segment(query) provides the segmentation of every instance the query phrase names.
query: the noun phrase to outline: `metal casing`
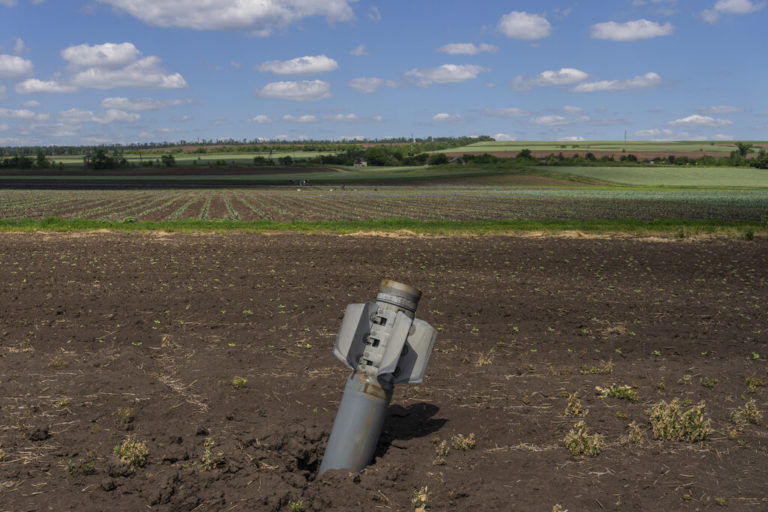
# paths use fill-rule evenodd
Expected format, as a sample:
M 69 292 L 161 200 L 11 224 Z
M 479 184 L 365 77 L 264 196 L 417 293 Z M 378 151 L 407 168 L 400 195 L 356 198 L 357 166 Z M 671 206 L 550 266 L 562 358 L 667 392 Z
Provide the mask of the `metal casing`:
M 366 343 L 366 339 L 373 331 L 383 338 L 383 351 L 377 353 L 377 375 L 394 374 L 393 383 L 421 383 L 437 336 L 437 331 L 425 321 L 418 319 L 414 320 L 402 312 L 379 312 L 375 302 L 348 305 L 333 348 L 333 354 L 350 368 L 356 370 L 362 358 L 367 358 L 375 350 Z M 389 321 L 386 330 L 374 325 L 372 319 L 376 314 L 386 317 Z
M 355 304 L 349 304 L 346 309 L 341 326 L 337 335 L 333 350 L 333 354 L 341 361 L 353 370 L 357 368 L 360 358 L 363 354 L 365 349 L 365 338 L 370 332 L 372 324 L 371 317 L 376 310 L 376 303 L 372 302 Z
M 417 384 L 422 382 L 425 374 L 427 365 L 437 336 L 437 332 L 433 327 L 423 320 L 417 319 L 413 321 L 411 331 L 413 332 L 408 337 L 404 348 L 399 359 L 399 372 L 394 379 L 393 384 L 404 383 Z

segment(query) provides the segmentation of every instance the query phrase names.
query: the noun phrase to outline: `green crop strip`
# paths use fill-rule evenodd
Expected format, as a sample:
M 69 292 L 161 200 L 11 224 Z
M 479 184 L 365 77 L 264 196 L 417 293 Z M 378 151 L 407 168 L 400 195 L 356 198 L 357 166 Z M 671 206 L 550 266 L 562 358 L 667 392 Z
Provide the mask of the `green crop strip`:
M 422 221 L 410 219 L 393 219 L 358 221 L 324 221 L 314 222 L 304 221 L 280 222 L 267 220 L 249 221 L 187 219 L 155 222 L 130 220 L 122 222 L 48 217 L 41 220 L 0 220 L 0 231 L 10 232 L 27 231 L 88 231 L 105 229 L 119 231 L 220 232 L 238 231 L 243 232 L 332 232 L 336 233 L 408 231 L 426 234 L 492 234 L 496 233 L 542 231 L 555 234 L 564 231 L 579 231 L 587 233 L 623 233 L 640 235 L 661 234 L 684 237 L 700 234 L 713 234 L 749 240 L 757 234 L 768 235 L 768 226 L 767 222 L 676 219 L 662 219 L 651 221 L 632 219 L 581 220 L 577 219 L 514 220 L 498 221 L 452 221 L 448 220 Z

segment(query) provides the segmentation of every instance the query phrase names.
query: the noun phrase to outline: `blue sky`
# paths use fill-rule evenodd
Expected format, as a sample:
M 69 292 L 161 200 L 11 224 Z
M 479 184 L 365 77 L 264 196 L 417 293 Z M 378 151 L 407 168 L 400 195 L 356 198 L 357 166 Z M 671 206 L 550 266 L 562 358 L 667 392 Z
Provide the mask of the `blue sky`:
M 0 0 L 0 145 L 98 144 L 209 139 L 325 139 L 489 135 L 501 140 L 620 140 L 626 134 L 631 140 L 768 140 L 767 0 L 428 1 L 424 0 L 90 0 Z

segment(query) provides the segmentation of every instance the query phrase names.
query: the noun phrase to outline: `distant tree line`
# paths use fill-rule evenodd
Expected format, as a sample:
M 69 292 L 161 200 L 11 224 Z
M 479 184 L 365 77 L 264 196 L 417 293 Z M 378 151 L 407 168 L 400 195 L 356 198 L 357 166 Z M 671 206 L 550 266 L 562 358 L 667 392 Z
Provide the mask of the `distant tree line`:
M 192 153 L 220 152 L 221 147 L 210 146 L 226 146 L 227 151 L 240 152 L 255 152 L 262 153 L 299 151 L 334 152 L 343 151 L 351 145 L 357 146 L 411 144 L 423 151 L 434 151 L 467 145 L 475 142 L 494 141 L 491 136 L 479 136 L 477 137 L 438 137 L 416 138 L 401 137 L 397 138 L 353 140 L 348 141 L 328 140 L 286 141 L 278 141 L 259 139 L 203 139 L 195 141 L 180 140 L 175 142 L 154 142 L 90 146 L 46 146 L 0 147 L 0 157 L 27 156 L 34 156 L 41 152 L 47 156 L 58 155 L 81 155 L 85 153 L 94 153 L 100 149 L 108 153 L 116 151 L 127 153 L 143 151 L 161 153 L 170 151 L 180 153 L 188 146 L 196 146 Z
M 34 168 L 41 169 L 48 169 L 54 166 L 55 162 L 47 158 L 46 154 L 42 151 L 37 151 L 35 158 L 29 156 L 19 155 L 15 155 L 5 158 L 0 158 L 0 168 L 7 169 L 30 169 Z
M 261 144 L 254 146 L 240 144 L 250 152 L 261 153 L 253 158 L 253 166 L 331 165 L 350 166 L 364 163 L 368 166 L 410 166 L 455 164 L 576 166 L 591 165 L 680 165 L 753 167 L 768 170 L 768 151 L 761 148 L 756 157 L 748 158 L 749 154 L 754 152 L 753 144 L 737 142 L 736 149 L 727 156 L 717 157 L 706 155 L 697 158 L 671 155 L 651 159 L 623 152 L 615 159 L 614 155 L 606 155 L 599 158 L 592 152 L 565 157 L 562 152 L 541 157 L 534 157 L 530 149 L 523 149 L 514 157 L 500 157 L 486 153 L 478 155 L 468 154 L 450 156 L 438 151 L 467 145 L 473 142 L 492 139 L 488 137 L 472 138 L 464 137 L 445 139 L 392 139 L 382 144 L 316 143 L 298 144 Z M 111 147 L 102 146 L 90 148 L 77 147 L 77 154 L 83 154 L 83 167 L 94 170 L 137 167 L 173 167 L 177 164 L 174 154 L 182 153 L 182 148 L 165 149 L 159 153 L 148 152 L 151 156 L 141 159 L 142 151 L 138 152 L 141 161 L 130 163 L 125 157 L 129 147 Z M 30 152 L 31 148 L 14 148 L 20 152 L 0 158 L 0 168 L 27 169 L 44 169 L 55 167 L 56 163 L 49 158 L 51 148 L 37 148 L 37 152 Z M 292 151 L 314 151 L 334 154 L 321 154 L 309 159 L 296 159 L 284 153 Z M 244 165 L 220 159 L 207 163 L 215 167 Z M 284 157 L 272 158 L 272 152 L 282 153 Z M 207 148 L 201 147 L 197 151 L 207 152 Z

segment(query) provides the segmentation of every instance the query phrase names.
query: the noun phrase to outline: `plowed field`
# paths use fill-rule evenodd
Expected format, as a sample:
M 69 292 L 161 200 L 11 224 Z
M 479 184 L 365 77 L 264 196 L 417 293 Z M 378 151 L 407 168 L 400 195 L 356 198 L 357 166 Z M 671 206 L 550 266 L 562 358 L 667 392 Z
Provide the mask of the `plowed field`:
M 766 411 L 768 401 L 768 241 L 607 238 L 464 237 L 107 233 L 0 235 L 0 511 L 288 511 L 414 510 L 414 492 L 422 490 L 428 511 L 552 511 L 557 504 L 571 511 L 637 510 L 767 510 L 768 434 L 765 417 L 744 412 Z M 400 280 L 424 291 L 418 315 L 440 330 L 424 384 L 397 387 L 374 463 L 358 475 L 336 470 L 316 476 L 348 372 L 330 353 L 346 304 L 372 300 L 382 277 Z M 703 442 L 655 440 L 647 409 L 676 398 L 684 411 L 702 403 L 711 431 Z M 603 438 L 598 456 L 571 455 L 563 440 L 578 420 Z M 146 457 L 121 461 L 114 450 L 129 439 L 146 449 Z M 638 393 L 635 400 L 603 395 L 613 384 Z M 474 435 L 475 447 L 461 446 L 458 436 Z M 565 408 L 578 399 L 582 415 Z

